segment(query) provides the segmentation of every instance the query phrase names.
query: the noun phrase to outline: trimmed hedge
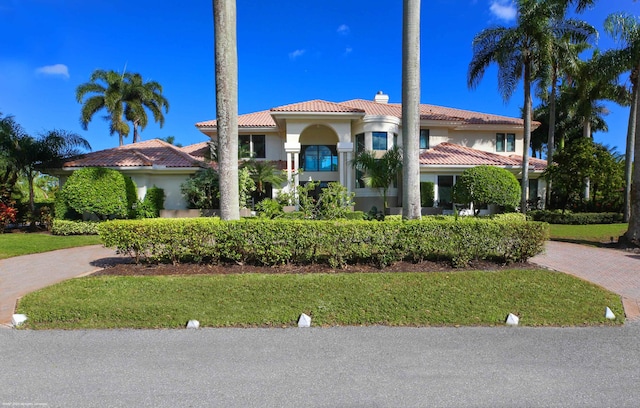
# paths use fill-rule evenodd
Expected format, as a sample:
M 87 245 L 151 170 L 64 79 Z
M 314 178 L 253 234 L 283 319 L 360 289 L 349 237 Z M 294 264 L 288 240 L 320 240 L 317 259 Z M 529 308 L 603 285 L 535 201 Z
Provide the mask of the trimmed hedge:
M 382 266 L 398 261 L 447 260 L 457 267 L 465 266 L 473 259 L 506 262 L 520 262 L 540 253 L 549 234 L 547 223 L 467 218 L 456 220 L 452 217 L 446 219 L 377 222 L 359 221 L 258 220 L 222 221 L 216 218 L 180 219 L 117 220 L 101 223 L 97 229 L 106 246 L 116 248 L 123 253 L 129 253 L 138 263 L 142 260 L 155 263 L 170 262 L 242 263 L 264 265 L 324 263 L 338 268 L 357 263 L 371 263 Z
M 538 210 L 528 212 L 528 216 L 535 221 L 545 222 L 551 224 L 570 224 L 575 225 L 598 224 L 604 224 L 623 223 L 623 214 L 617 213 L 572 213 L 568 212 L 564 213 L 551 211 Z
M 66 220 L 54 219 L 52 225 L 51 233 L 54 235 L 98 235 L 98 228 L 99 222 L 91 221 L 70 221 Z

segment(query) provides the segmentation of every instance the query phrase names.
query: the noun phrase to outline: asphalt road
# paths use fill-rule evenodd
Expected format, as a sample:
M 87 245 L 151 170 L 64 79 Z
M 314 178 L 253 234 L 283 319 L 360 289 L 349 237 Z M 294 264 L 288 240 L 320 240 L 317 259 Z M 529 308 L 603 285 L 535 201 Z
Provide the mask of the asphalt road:
M 53 331 L 0 330 L 0 407 L 22 406 L 45 407 L 636 407 L 640 405 L 640 323 L 622 327 L 574 328 L 410 328 L 364 327 L 291 329 L 248 329 Z

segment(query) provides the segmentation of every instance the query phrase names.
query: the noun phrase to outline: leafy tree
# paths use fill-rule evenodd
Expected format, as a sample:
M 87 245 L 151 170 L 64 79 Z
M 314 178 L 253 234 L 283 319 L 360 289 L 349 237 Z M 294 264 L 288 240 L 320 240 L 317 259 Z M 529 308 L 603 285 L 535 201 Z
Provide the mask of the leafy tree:
M 239 195 L 238 154 L 238 70 L 236 24 L 236 0 L 213 0 L 214 22 L 216 102 L 217 118 L 217 152 L 219 168 L 221 196 L 220 200 L 221 220 L 236 220 L 240 218 L 239 209 L 241 203 Z
M 469 66 L 468 77 L 468 86 L 473 89 L 478 85 L 486 69 L 493 63 L 498 64 L 498 85 L 504 99 L 508 101 L 520 80 L 524 82 L 524 141 L 522 158 L 522 181 L 521 210 L 526 213 L 526 201 L 528 194 L 528 179 L 529 149 L 531 138 L 531 124 L 532 110 L 531 85 L 541 72 L 551 65 L 551 46 L 553 42 L 555 25 L 551 23 L 553 18 L 558 17 L 561 11 L 574 2 L 570 1 L 562 1 L 518 0 L 516 4 L 518 9 L 518 17 L 516 25 L 512 27 L 498 27 L 486 29 L 477 34 L 473 41 L 473 56 Z M 582 25 L 576 25 L 570 20 L 566 20 L 557 28 L 569 36 L 582 34 Z M 580 1 L 577 6 L 582 7 L 587 5 L 590 1 Z
M 133 143 L 139 142 L 139 134 L 138 129 L 143 130 L 148 123 L 147 109 L 151 112 L 155 121 L 162 127 L 164 122 L 163 108 L 166 114 L 169 108 L 168 100 L 162 95 L 162 86 L 156 81 L 145 82 L 139 73 L 121 73 L 111 70 L 95 70 L 92 74 L 88 83 L 81 84 L 76 90 L 76 98 L 79 103 L 83 103 L 81 111 L 81 123 L 85 131 L 94 114 L 104 109 L 108 114 L 106 119 L 110 121 L 110 134 L 119 134 L 119 144 L 123 145 L 125 136 L 129 134 L 130 128 L 126 121 L 130 121 L 133 126 Z
M 401 173 L 403 163 L 401 150 L 397 145 L 391 149 L 386 151 L 379 159 L 374 152 L 365 150 L 356 155 L 352 161 L 352 166 L 356 169 L 364 173 L 364 179 L 365 183 L 368 187 L 377 189 L 382 192 L 383 204 L 385 211 L 388 207 L 387 198 L 387 193 L 389 188 L 392 184 L 397 182 L 398 178 Z
M 348 191 L 347 188 L 338 182 L 329 182 L 327 187 L 322 189 L 319 195 L 317 206 L 318 218 L 327 220 L 334 219 L 339 219 L 346 218 L 348 213 L 352 212 L 352 206 L 355 204 L 353 200 L 356 194 Z
M 188 208 L 207 209 L 219 208 L 219 177 L 217 172 L 211 168 L 207 168 L 198 171 L 197 173 L 181 184 L 181 191 L 187 202 Z
M 137 200 L 136 188 L 131 178 L 115 170 L 106 168 L 83 168 L 73 172 L 62 187 L 56 199 L 56 217 L 63 219 L 77 219 L 85 214 L 89 214 L 103 220 L 111 218 L 126 218 L 130 215 Z
M 420 191 L 419 148 L 420 118 L 420 0 L 403 0 L 402 77 L 402 137 L 404 153 L 403 158 L 402 196 L 403 214 L 404 219 L 417 219 L 421 218 Z
M 619 206 L 622 202 L 621 191 L 623 179 L 622 159 L 614 155 L 603 145 L 595 143 L 590 138 L 578 138 L 568 143 L 563 150 L 558 151 L 554 159 L 554 163 L 545 170 L 545 176 L 551 174 L 555 182 L 553 206 L 565 210 L 569 208 L 584 209 L 589 208 L 593 209 L 601 207 L 604 202 L 609 206 Z M 585 183 L 587 179 L 591 180 L 591 195 L 590 202 L 585 201 L 584 195 Z
M 488 205 L 497 205 L 504 208 L 515 208 L 518 204 L 520 200 L 520 187 L 517 179 L 512 173 L 505 169 L 491 166 L 479 166 L 465 170 L 458 179 L 453 189 L 453 197 L 455 202 L 463 204 L 472 204 L 476 215 L 478 214 L 480 209 Z
M 165 194 L 163 189 L 155 186 L 148 189 L 143 200 L 138 200 L 135 210 L 135 218 L 157 218 L 160 214 L 160 210 L 164 209 Z
M 640 22 L 637 17 L 624 13 L 617 13 L 607 17 L 605 21 L 605 30 L 623 45 L 621 50 L 612 51 L 613 58 L 618 62 L 622 72 L 630 72 L 631 89 L 632 93 L 625 156 L 625 193 L 624 220 L 629 222 L 629 228 L 625 235 L 630 239 L 640 240 L 640 166 L 632 167 L 633 157 L 637 160 L 640 156 L 640 131 L 638 123 L 640 119 L 640 91 L 639 87 L 640 63 Z

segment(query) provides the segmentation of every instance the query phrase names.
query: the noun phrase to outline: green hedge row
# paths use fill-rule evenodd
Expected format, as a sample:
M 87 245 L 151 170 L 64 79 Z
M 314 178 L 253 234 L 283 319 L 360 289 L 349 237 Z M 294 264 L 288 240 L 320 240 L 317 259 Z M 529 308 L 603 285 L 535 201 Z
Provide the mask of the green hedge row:
M 322 263 L 337 267 L 358 263 L 372 263 L 382 267 L 397 261 L 448 260 L 455 266 L 465 266 L 473 259 L 483 259 L 504 262 L 524 261 L 542 251 L 544 242 L 548 237 L 548 225 L 544 223 L 520 221 L 467 218 L 455 220 L 451 219 L 428 219 L 417 221 L 391 221 L 387 222 L 349 221 L 261 220 L 223 222 L 218 219 L 173 219 L 115 220 L 100 224 L 99 232 L 106 246 L 116 248 L 121 252 L 130 254 L 136 261 L 167 262 L 245 263 L 263 265 Z
M 571 224 L 575 225 L 596 224 L 602 224 L 623 223 L 623 214 L 619 213 L 574 213 L 568 212 L 564 213 L 553 211 L 535 210 L 528 212 L 528 216 L 535 221 L 546 222 L 552 224 Z
M 51 233 L 54 235 L 98 235 L 98 226 L 100 223 L 96 221 L 73 221 L 57 219 L 54 219 L 52 225 Z

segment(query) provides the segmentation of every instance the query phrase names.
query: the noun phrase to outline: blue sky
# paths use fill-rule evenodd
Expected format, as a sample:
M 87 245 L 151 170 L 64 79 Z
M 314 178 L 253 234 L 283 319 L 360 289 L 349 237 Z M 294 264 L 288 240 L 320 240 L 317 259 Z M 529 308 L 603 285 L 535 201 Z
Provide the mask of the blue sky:
M 146 79 L 161 82 L 170 106 L 163 129 L 152 123 L 141 134 L 142 140 L 171 136 L 184 145 L 207 140 L 193 125 L 197 122 L 215 118 L 212 2 L 208 1 L 173 2 L 137 0 L 0 0 L 0 37 L 3 43 L 0 53 L 0 113 L 12 116 L 32 135 L 54 129 L 73 131 L 85 137 L 95 150 L 118 146 L 118 136 L 109 136 L 107 124 L 98 113 L 85 132 L 79 124 L 80 104 L 75 101 L 75 89 L 97 69 L 138 72 Z M 238 0 L 239 113 L 248 113 L 286 104 L 316 99 L 338 102 L 357 98 L 372 99 L 377 91 L 388 93 L 391 102 L 401 102 L 401 62 L 402 2 L 385 0 L 261 1 Z M 472 55 L 471 42 L 475 34 L 493 25 L 510 25 L 515 19 L 514 7 L 509 0 L 423 0 L 421 15 L 421 102 L 518 117 L 523 97 L 519 91 L 506 103 L 497 90 L 496 71 L 491 67 L 476 90 L 468 90 L 466 83 L 467 69 Z M 595 26 L 600 32 L 598 47 L 604 50 L 617 46 L 602 29 L 604 18 L 611 13 L 624 11 L 640 16 L 640 3 L 632 0 L 599 0 L 597 6 L 579 16 Z M 596 140 L 624 150 L 628 110 L 609 103 L 609 133 L 596 134 Z

